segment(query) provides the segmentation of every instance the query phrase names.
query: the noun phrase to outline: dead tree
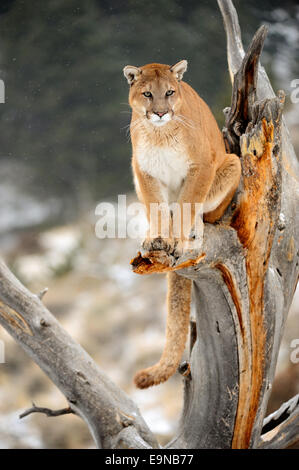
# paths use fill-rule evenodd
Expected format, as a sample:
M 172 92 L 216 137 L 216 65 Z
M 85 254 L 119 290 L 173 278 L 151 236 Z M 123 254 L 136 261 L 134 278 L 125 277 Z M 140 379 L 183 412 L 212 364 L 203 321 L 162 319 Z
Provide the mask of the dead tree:
M 282 114 L 285 93 L 274 94 L 266 73 L 259 61 L 267 30 L 263 25 L 256 33 L 246 54 L 243 50 L 237 15 L 231 0 L 218 0 L 227 33 L 229 67 L 233 84 L 231 107 L 225 110 L 226 122 L 224 130 L 224 137 L 229 151 L 239 154 L 242 164 L 242 181 L 233 202 L 219 224 L 205 224 L 203 253 L 195 260 L 174 258 L 165 253 L 149 253 L 143 256 L 139 254 L 132 262 L 134 271 L 141 273 L 162 272 L 175 269 L 193 280 L 196 321 L 191 321 L 191 343 L 188 363 L 180 367 L 184 382 L 184 407 L 177 436 L 168 444 L 166 448 L 286 448 L 299 439 L 299 395 L 285 404 L 275 413 L 264 419 L 275 371 L 278 353 L 285 322 L 298 279 L 298 224 L 296 209 L 298 202 L 298 164 Z M 63 329 L 42 303 L 41 295 L 32 295 L 15 277 L 2 262 L 0 268 L 0 323 L 15 339 L 63 392 L 68 402 L 66 409 L 54 411 L 34 406 L 25 413 L 40 412 L 53 416 L 72 412 L 80 416 L 88 425 L 97 446 L 105 448 L 155 448 L 159 446 L 132 400 L 107 377 L 87 354 Z

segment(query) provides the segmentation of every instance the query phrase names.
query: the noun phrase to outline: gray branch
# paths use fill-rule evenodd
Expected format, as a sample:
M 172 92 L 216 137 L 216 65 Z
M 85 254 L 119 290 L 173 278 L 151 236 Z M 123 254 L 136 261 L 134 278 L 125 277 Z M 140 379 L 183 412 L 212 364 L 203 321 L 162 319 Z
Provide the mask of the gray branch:
M 11 335 L 57 386 L 65 396 L 72 411 L 82 418 L 87 424 L 98 447 L 112 448 L 123 434 L 123 430 L 128 427 L 132 428 L 131 433 L 125 432 L 125 441 L 126 445 L 130 444 L 129 436 L 134 436 L 133 446 L 137 439 L 141 447 L 143 442 L 145 447 L 158 447 L 157 442 L 142 418 L 138 409 L 131 399 L 110 380 L 81 346 L 74 341 L 46 308 L 38 297 L 30 292 L 16 279 L 3 262 L 0 262 L 0 323 Z
M 28 409 L 23 412 L 19 415 L 19 418 L 22 419 L 28 416 L 33 413 L 40 413 L 44 414 L 48 417 L 55 417 L 74 413 L 72 409 L 69 407 L 57 410 L 52 410 L 48 408 L 42 407 L 38 407 L 33 403 L 31 408 Z
M 277 411 L 268 416 L 264 421 L 263 428 L 263 433 L 258 447 L 266 449 L 286 448 L 299 441 L 299 394 L 298 394 L 280 407 Z

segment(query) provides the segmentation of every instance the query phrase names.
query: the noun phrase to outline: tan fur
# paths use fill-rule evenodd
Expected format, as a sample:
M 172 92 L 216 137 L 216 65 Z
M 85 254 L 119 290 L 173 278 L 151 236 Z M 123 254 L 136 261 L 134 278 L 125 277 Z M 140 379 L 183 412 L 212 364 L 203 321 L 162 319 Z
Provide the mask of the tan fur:
M 130 85 L 129 102 L 133 110 L 130 130 L 133 150 L 132 163 L 136 191 L 139 198 L 145 205 L 152 233 L 156 233 L 157 237 L 151 239 L 150 230 L 143 247 L 148 250 L 164 249 L 180 255 L 190 246 L 182 225 L 180 238 L 173 237 L 173 227 L 169 216 L 169 234 L 167 238 L 162 236 L 162 221 L 166 214 L 160 211 L 156 222 L 150 219 L 150 205 L 154 203 L 168 203 L 177 202 L 182 209 L 184 203 L 191 203 L 191 224 L 187 231 L 194 225 L 196 213 L 196 204 L 203 204 L 205 220 L 212 223 L 222 216 L 230 202 L 239 183 L 241 168 L 239 158 L 233 154 L 227 154 L 221 132 L 208 106 L 190 86 L 181 80 L 188 63 L 184 60 L 171 67 L 163 64 L 149 64 L 139 68 L 131 66 L 125 67 L 124 73 Z M 169 273 L 168 312 L 166 344 L 162 357 L 158 364 L 137 374 L 135 380 L 137 387 L 144 388 L 165 381 L 173 374 L 178 366 L 183 352 L 187 334 L 190 305 L 191 281 L 183 278 L 174 273 Z M 169 89 L 175 92 L 170 96 L 165 96 Z M 152 94 L 149 98 L 144 96 L 144 92 Z
M 142 370 L 136 374 L 134 380 L 136 385 L 140 388 L 146 388 L 150 386 L 159 384 L 165 381 L 176 372 L 183 353 L 188 332 L 191 297 L 191 281 L 180 276 L 174 272 L 167 273 L 168 281 L 168 293 L 167 302 L 168 310 L 166 332 L 166 342 L 163 353 L 159 362 L 155 365 L 146 369 Z

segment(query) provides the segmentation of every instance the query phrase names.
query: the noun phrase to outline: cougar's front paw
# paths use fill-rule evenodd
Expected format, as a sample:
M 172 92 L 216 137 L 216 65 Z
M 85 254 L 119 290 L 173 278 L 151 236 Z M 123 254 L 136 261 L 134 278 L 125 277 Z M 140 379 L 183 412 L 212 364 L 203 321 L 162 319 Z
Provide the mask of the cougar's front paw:
M 159 237 L 152 239 L 148 238 L 143 242 L 142 247 L 145 251 L 164 251 L 168 253 L 169 253 L 173 252 L 174 248 L 174 241 L 170 239 L 166 238 Z

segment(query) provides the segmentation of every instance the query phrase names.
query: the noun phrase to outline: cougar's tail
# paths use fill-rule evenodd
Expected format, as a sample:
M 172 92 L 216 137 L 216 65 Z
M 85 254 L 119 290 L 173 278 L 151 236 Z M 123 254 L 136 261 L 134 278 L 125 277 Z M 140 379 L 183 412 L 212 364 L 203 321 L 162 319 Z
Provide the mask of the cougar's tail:
M 168 275 L 168 295 L 167 299 L 168 309 L 166 331 L 166 342 L 163 353 L 159 362 L 153 366 L 140 371 L 135 375 L 134 380 L 137 387 L 142 389 L 165 382 L 171 376 L 175 373 L 179 365 L 185 346 L 188 331 L 190 311 L 192 281 L 182 277 L 171 271 Z

